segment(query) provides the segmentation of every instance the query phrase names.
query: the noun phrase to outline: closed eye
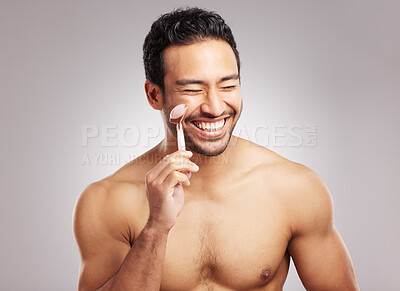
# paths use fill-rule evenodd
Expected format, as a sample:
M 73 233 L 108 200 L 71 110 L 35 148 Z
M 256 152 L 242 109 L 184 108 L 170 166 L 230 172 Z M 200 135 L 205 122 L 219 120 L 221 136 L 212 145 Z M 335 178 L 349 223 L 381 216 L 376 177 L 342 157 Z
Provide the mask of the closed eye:
M 222 89 L 227 90 L 232 90 L 236 88 L 236 85 L 231 85 L 233 86 L 228 86 L 222 87 Z
M 184 90 L 184 92 L 193 93 L 198 93 L 202 91 L 203 90 L 193 90 L 188 89 Z

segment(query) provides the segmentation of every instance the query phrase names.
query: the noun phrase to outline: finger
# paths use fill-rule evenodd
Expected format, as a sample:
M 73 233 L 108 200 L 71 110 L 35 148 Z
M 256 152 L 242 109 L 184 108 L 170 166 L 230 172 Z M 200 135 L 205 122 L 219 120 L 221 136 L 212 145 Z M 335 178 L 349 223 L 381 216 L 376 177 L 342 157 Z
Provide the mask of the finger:
M 192 175 L 190 171 L 184 171 L 183 174 L 185 174 L 188 178 L 189 179 L 190 179 Z
M 193 154 L 192 152 L 188 151 L 177 151 L 175 152 L 167 155 L 162 158 L 154 168 L 150 170 L 147 174 L 151 174 L 151 175 L 154 179 L 158 177 L 163 170 L 167 167 L 170 162 L 175 160 L 179 158 L 190 158 Z
M 199 169 L 199 167 L 188 159 L 179 159 L 179 160 L 172 162 L 169 163 L 162 171 L 159 175 L 157 179 L 162 182 L 166 179 L 169 174 L 174 171 L 185 172 L 197 172 Z
M 187 186 L 190 185 L 190 182 L 186 175 L 180 172 L 176 171 L 170 173 L 164 182 L 164 186 L 168 189 L 174 188 L 176 185 L 180 183 Z

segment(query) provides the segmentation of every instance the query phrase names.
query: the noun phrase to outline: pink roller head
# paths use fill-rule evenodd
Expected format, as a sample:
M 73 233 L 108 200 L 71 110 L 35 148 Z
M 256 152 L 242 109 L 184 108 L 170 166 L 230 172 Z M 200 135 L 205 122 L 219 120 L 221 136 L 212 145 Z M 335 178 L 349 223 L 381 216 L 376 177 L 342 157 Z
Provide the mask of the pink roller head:
M 184 150 L 186 149 L 185 144 L 184 134 L 182 126 L 182 121 L 187 110 L 187 108 L 185 104 L 179 104 L 171 110 L 170 115 L 170 122 L 176 124 L 177 136 L 178 150 Z
M 182 120 L 186 112 L 187 108 L 185 104 L 179 104 L 172 109 L 170 113 L 170 122 L 171 122 L 175 121 L 179 119 L 180 120 L 179 123 Z

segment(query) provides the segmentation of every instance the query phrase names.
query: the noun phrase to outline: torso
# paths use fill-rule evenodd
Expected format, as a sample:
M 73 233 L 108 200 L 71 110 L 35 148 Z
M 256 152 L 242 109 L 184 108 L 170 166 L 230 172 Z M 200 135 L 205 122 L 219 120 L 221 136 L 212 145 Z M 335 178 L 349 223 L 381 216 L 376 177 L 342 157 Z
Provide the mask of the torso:
M 283 284 L 288 268 L 289 258 L 286 253 L 288 234 L 282 231 L 285 227 L 284 218 L 277 214 L 272 207 L 260 208 L 261 199 L 257 199 L 257 192 L 246 197 L 238 195 L 224 204 L 190 201 L 186 205 L 168 239 L 162 286 L 162 290 L 189 290 L 196 287 L 200 290 L 213 290 L 218 287 L 236 290 L 255 290 L 265 286 L 275 278 Z
M 284 193 L 277 186 L 278 180 L 273 166 L 268 169 L 268 165 L 262 165 L 256 169 L 249 167 L 243 170 L 225 173 L 217 187 L 205 184 L 193 184 L 185 190 L 185 205 L 168 237 L 167 246 L 161 285 L 161 290 L 281 290 L 287 275 L 290 259 L 287 248 L 291 236 L 290 221 Z M 125 230 L 134 230 L 133 241 L 137 238 L 148 220 L 149 208 L 145 192 L 144 175 L 141 180 L 137 180 L 134 187 L 126 186 L 129 181 L 124 180 L 124 195 L 135 207 L 127 219 L 128 226 L 120 227 Z M 145 173 L 146 169 L 138 170 L 134 173 Z M 129 189 L 135 189 L 129 197 Z

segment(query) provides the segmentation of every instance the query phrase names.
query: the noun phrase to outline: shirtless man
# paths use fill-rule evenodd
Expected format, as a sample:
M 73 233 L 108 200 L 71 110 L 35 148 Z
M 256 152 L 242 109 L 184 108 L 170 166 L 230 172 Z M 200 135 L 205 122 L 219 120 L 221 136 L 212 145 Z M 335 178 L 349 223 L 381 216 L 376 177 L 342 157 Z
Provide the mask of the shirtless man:
M 154 23 L 145 41 L 144 56 L 146 75 L 145 89 L 149 104 L 163 115 L 166 136 L 162 142 L 112 175 L 87 187 L 77 201 L 74 217 L 74 232 L 82 256 L 78 290 L 282 290 L 288 271 L 291 256 L 306 290 L 359 290 L 351 259 L 333 223 L 332 200 L 326 187 L 316 174 L 304 166 L 289 161 L 267 149 L 231 135 L 242 109 L 240 85 L 240 64 L 235 42 L 230 29 L 218 15 L 197 8 L 175 11 L 163 16 Z M 185 104 L 188 108 L 183 123 L 188 151 L 177 151 L 175 126 L 168 122 L 169 113 L 177 104 Z

